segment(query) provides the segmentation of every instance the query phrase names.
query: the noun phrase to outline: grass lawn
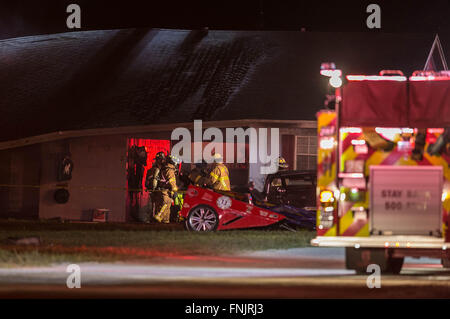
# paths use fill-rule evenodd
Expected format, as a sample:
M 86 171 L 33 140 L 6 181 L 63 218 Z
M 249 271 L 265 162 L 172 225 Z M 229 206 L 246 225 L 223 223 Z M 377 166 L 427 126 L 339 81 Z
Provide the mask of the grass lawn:
M 25 221 L 0 221 L 0 267 L 27 265 L 42 265 L 61 262 L 102 261 L 127 260 L 139 257 L 175 254 L 208 255 L 231 254 L 242 251 L 272 249 L 282 249 L 309 246 L 309 242 L 314 237 L 315 232 L 304 230 L 293 232 L 281 230 L 246 230 L 226 231 L 210 233 L 195 233 L 186 231 L 178 225 L 111 224 L 95 224 Z M 7 237 L 26 237 L 28 236 L 40 236 L 42 245 L 37 247 L 7 245 Z

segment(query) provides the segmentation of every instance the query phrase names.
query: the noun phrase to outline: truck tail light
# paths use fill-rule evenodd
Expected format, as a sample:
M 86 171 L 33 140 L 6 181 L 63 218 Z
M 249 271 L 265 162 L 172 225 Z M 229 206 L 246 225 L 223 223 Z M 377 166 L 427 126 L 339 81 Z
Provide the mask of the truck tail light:
M 321 204 L 319 210 L 319 222 L 318 229 L 330 228 L 334 225 L 335 205 L 334 207 L 335 201 L 335 197 L 332 191 L 328 190 L 322 190 L 319 196 L 319 199 Z
M 334 207 L 332 206 L 328 206 L 326 207 L 320 207 L 319 223 L 318 227 L 320 228 L 318 229 L 330 228 L 333 226 L 334 222 Z

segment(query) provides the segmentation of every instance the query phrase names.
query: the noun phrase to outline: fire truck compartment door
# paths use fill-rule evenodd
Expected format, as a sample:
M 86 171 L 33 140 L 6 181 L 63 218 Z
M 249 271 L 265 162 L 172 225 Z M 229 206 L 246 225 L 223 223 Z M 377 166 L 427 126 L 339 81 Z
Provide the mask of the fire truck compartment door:
M 408 127 L 408 104 L 407 83 L 396 81 L 349 81 L 343 88 L 342 105 L 340 112 L 340 125 L 352 127 L 357 126 Z
M 418 128 L 441 127 L 450 127 L 450 76 L 447 80 L 425 81 L 410 81 L 409 88 L 409 123 L 408 127 Z
M 443 171 L 441 166 L 370 166 L 370 227 L 372 235 L 438 235 L 441 229 L 442 213 L 442 203 Z

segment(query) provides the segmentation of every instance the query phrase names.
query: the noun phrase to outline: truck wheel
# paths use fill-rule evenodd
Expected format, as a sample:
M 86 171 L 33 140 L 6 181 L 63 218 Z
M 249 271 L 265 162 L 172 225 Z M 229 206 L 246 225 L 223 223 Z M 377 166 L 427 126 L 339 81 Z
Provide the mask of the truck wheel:
M 387 261 L 387 268 L 384 272 L 384 273 L 389 274 L 398 274 L 400 273 L 404 262 L 404 258 L 397 258 L 389 257 Z
M 375 264 L 380 266 L 381 273 L 386 274 L 399 274 L 401 270 L 403 264 L 404 258 L 395 258 L 391 256 L 391 251 L 389 250 L 377 248 L 364 248 L 356 249 L 352 247 L 346 247 L 346 268 L 355 270 L 357 274 L 367 274 L 367 267 L 371 264 Z
M 200 205 L 193 208 L 189 213 L 187 217 L 185 222 L 186 228 L 190 231 L 203 232 L 214 231 L 217 229 L 219 222 L 218 214 L 216 212 L 212 207 L 205 205 Z
M 366 261 L 369 261 L 367 260 L 363 260 L 368 258 L 362 258 L 368 255 L 370 256 L 370 250 L 368 249 L 356 249 L 352 247 L 346 247 L 346 255 L 345 259 L 346 263 L 346 269 L 350 269 L 355 270 L 357 274 L 365 274 L 367 269 L 367 266 L 371 263 Z

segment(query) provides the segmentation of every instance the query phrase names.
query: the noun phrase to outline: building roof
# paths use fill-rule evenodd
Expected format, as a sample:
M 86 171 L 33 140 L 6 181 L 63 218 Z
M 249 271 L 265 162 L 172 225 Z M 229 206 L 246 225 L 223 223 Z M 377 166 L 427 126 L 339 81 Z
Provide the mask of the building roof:
M 208 121 L 246 119 L 315 120 L 315 113 L 322 107 L 326 84 L 318 71 L 322 61 L 333 61 L 347 73 L 375 74 L 381 69 L 402 69 L 408 73 L 422 68 L 433 39 L 430 34 L 334 33 L 316 33 L 284 31 L 205 31 L 138 29 L 75 32 L 0 40 L 0 142 L 58 131 L 188 122 L 197 119 Z M 443 43 L 445 52 L 449 51 L 448 43 Z

